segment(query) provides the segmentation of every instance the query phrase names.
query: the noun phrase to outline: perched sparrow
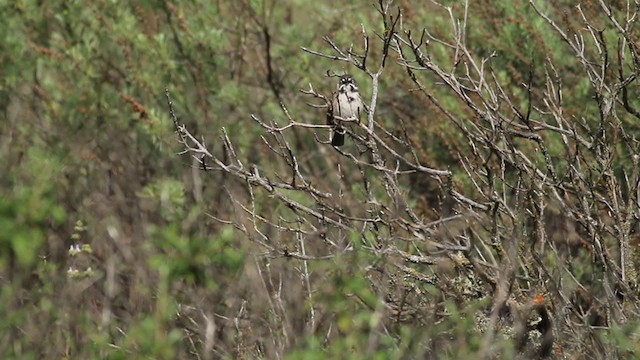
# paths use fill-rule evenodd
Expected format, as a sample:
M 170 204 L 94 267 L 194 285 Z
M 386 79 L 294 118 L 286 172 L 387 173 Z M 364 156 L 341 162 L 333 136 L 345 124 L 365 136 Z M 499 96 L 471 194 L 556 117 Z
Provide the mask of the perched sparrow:
M 333 100 L 331 113 L 328 117 L 329 124 L 335 126 L 333 133 L 331 142 L 333 146 L 340 146 L 344 144 L 345 130 L 340 124 L 341 120 L 359 120 L 361 112 L 365 109 L 355 81 L 351 75 L 345 74 L 339 78 L 338 87 Z

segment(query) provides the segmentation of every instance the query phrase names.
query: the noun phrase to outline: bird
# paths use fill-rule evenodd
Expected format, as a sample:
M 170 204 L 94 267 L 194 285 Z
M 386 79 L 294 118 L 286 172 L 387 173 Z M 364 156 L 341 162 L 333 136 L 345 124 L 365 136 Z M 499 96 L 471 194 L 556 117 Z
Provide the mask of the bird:
M 344 145 L 345 129 L 340 123 L 345 120 L 360 120 L 360 116 L 364 109 L 364 105 L 355 80 L 350 74 L 344 74 L 338 79 L 337 90 L 334 96 L 328 117 L 329 125 L 334 126 L 332 132 L 331 145 L 338 147 Z

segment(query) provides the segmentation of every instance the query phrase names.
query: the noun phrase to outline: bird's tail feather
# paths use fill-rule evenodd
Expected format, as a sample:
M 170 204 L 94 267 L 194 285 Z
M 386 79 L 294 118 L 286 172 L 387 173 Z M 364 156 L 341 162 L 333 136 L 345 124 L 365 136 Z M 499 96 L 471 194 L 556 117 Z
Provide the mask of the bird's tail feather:
M 344 145 L 345 135 L 345 129 L 339 126 L 337 126 L 334 130 L 333 132 L 331 144 L 334 146 L 340 146 Z

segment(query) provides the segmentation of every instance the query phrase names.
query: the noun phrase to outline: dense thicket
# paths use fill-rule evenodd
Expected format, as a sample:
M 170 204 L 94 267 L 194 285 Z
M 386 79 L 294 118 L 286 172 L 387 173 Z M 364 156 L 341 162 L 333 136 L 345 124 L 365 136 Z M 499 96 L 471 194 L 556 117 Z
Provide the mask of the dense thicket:
M 637 2 L 485 1 L 462 2 L 241 0 L 173 2 L 0 1 L 0 40 L 0 327 L 1 358 L 120 358 L 124 359 L 315 358 L 632 358 L 637 356 L 639 324 L 637 256 L 640 204 L 638 143 L 640 51 Z M 353 73 L 369 109 L 359 123 L 348 123 L 346 145 L 331 147 L 325 115 L 339 74 Z

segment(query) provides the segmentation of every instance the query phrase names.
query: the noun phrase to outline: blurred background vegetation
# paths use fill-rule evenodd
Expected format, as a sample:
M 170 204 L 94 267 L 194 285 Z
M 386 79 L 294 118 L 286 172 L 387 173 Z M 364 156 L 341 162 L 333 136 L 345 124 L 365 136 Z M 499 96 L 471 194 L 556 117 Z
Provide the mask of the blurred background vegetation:
M 262 249 L 233 227 L 214 220 L 231 218 L 240 211 L 227 195 L 244 191 L 219 172 L 204 172 L 187 156 L 181 156 L 164 91 L 169 90 L 181 121 L 220 155 L 225 151 L 220 141 L 224 128 L 240 157 L 268 172 L 277 172 L 283 165 L 273 158 L 261 138 L 265 133 L 249 116 L 286 123 L 282 104 L 297 121 L 323 124 L 324 113 L 307 105 L 299 90 L 311 85 L 328 95 L 335 85 L 325 72 L 353 72 L 366 98 L 370 95 L 367 77 L 347 65 L 305 53 L 300 47 L 326 50 L 325 35 L 346 46 L 360 43 L 361 25 L 372 34 L 383 30 L 376 8 L 368 1 L 241 0 L 237 1 L 99 1 L 0 1 L 3 23 L 0 29 L 0 332 L 1 358 L 39 359 L 144 358 L 160 359 L 259 358 L 319 359 L 324 358 L 406 358 L 438 351 L 447 358 L 472 358 L 483 336 L 474 329 L 473 316 L 488 301 L 482 295 L 466 302 L 442 300 L 451 316 L 436 325 L 420 321 L 420 298 L 441 296 L 429 281 L 410 280 L 417 313 L 380 332 L 379 289 L 369 283 L 368 269 L 380 260 L 357 246 L 360 234 L 346 234 L 357 250 L 347 254 L 309 263 L 312 284 L 301 281 L 302 261 L 265 256 Z M 583 114 L 592 106 L 590 85 L 565 45 L 526 1 L 475 1 L 469 3 L 467 45 L 483 57 L 495 52 L 491 65 L 503 86 L 526 106 L 526 84 L 531 72 L 544 75 L 547 58 L 561 67 L 564 84 L 573 93 L 565 99 L 565 113 Z M 470 186 L 456 160 L 468 143 L 429 100 L 412 90 L 415 86 L 393 57 L 381 80 L 377 117 L 389 130 L 400 132 L 401 122 L 423 162 L 434 168 L 452 170 L 456 187 Z M 315 141 L 326 133 L 297 129 L 287 134 L 307 170 L 319 178 L 335 176 L 327 158 L 353 172 L 330 148 Z M 451 31 L 449 13 L 432 2 L 405 0 L 393 4 L 403 9 L 403 26 L 419 32 L 425 25 L 445 38 Z M 411 196 L 411 206 L 428 219 L 437 221 L 438 185 L 416 175 L 403 184 Z M 581 27 L 570 1 L 552 1 L 540 5 L 567 31 Z M 427 76 L 432 92 L 448 110 L 462 117 L 470 115 L 435 79 Z M 286 211 L 266 194 L 255 193 L 257 205 L 275 212 Z M 638 345 L 624 342 L 628 333 L 623 331 L 612 339 L 630 352 Z M 582 9 L 593 18 L 602 19 L 601 10 L 588 2 Z M 423 338 L 447 338 L 436 348 L 424 348 Z M 464 17 L 464 3 L 450 1 L 455 17 Z M 513 346 L 505 343 L 504 358 L 512 357 Z M 317 311 L 314 327 L 309 326 L 309 311 Z M 434 46 L 432 58 L 447 57 Z M 561 142 L 553 154 L 561 164 Z M 637 125 L 628 123 L 629 132 L 637 133 Z M 363 191 L 355 181 L 353 191 Z

